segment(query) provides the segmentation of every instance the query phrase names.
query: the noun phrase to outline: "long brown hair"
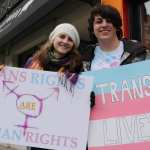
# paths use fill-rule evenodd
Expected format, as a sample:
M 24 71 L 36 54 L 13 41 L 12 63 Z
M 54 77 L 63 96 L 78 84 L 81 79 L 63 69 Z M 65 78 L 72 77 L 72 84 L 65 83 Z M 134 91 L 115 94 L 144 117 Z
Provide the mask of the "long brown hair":
M 81 67 L 83 67 L 82 64 L 81 56 L 79 52 L 76 48 L 72 47 L 74 48 L 69 52 L 66 54 L 70 61 L 70 63 L 60 67 L 64 67 L 64 70 L 69 72 L 72 73 L 79 73 L 81 72 L 83 68 Z M 53 43 L 52 45 L 48 39 L 45 43 L 40 46 L 38 50 L 33 56 L 33 60 L 37 60 L 40 64 L 43 69 L 46 64 L 47 57 L 48 53 L 48 51 L 51 51 L 55 48 L 53 48 Z

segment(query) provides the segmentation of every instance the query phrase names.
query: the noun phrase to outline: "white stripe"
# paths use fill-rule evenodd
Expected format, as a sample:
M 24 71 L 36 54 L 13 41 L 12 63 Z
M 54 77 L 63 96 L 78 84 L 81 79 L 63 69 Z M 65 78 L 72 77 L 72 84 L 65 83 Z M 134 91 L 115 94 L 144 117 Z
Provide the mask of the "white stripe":
M 112 118 L 100 120 L 94 120 L 90 121 L 88 143 L 90 147 L 98 147 L 112 145 L 128 144 L 135 143 L 139 142 L 150 141 L 150 113 L 145 113 L 145 114 L 130 116 L 124 117 Z

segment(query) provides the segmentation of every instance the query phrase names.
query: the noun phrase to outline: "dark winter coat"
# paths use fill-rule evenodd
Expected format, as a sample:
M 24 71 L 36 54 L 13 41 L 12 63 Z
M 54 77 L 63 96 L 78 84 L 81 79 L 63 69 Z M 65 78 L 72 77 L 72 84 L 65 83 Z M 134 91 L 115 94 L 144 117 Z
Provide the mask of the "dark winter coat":
M 130 64 L 136 62 L 141 61 L 146 59 L 147 51 L 146 53 L 146 48 L 139 43 L 140 42 L 124 39 L 122 39 L 124 47 L 124 51 L 122 56 L 121 59 L 121 65 Z M 84 50 L 84 54 L 82 55 L 83 57 L 83 63 L 85 71 L 89 71 L 91 67 L 92 60 L 94 59 L 94 52 L 96 45 L 88 45 Z

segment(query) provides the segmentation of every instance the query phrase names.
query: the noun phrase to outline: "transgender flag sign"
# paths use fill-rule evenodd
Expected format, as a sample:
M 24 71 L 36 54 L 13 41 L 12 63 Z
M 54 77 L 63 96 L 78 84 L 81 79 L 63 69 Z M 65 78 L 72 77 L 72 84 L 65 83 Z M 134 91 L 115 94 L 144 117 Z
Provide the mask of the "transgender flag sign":
M 112 69 L 106 69 L 99 71 L 93 72 L 89 72 L 85 73 L 95 77 L 94 89 L 96 96 L 96 104 L 92 110 L 90 118 L 89 135 L 88 146 L 89 144 L 89 150 L 142 150 L 140 149 L 146 150 L 150 150 L 150 68 L 150 61 L 145 61 L 128 65 L 127 65 Z

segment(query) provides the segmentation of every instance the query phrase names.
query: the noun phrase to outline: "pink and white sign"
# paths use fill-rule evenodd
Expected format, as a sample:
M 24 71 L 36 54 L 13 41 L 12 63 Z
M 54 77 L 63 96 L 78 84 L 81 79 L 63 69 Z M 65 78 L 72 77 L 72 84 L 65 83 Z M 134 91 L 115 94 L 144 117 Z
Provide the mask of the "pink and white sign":
M 92 72 L 87 74 L 95 76 L 95 82 L 96 104 L 92 110 L 90 118 L 89 137 L 88 143 L 89 145 L 89 150 L 149 150 L 150 148 L 150 69 L 148 69 L 150 65 L 150 61 L 141 62 L 120 67 L 113 69 L 105 69 L 98 72 Z
M 2 71 L 0 73 L 0 138 L 0 142 L 27 146 L 31 146 L 50 149 L 61 150 L 84 150 L 86 149 L 88 130 L 88 126 L 90 107 L 90 102 L 89 98 L 92 87 L 92 78 L 84 76 L 80 76 L 76 86 L 71 86 L 69 82 L 65 82 L 65 87 L 60 81 L 57 73 L 51 72 L 30 70 L 28 69 L 22 69 L 11 67 L 7 67 Z

